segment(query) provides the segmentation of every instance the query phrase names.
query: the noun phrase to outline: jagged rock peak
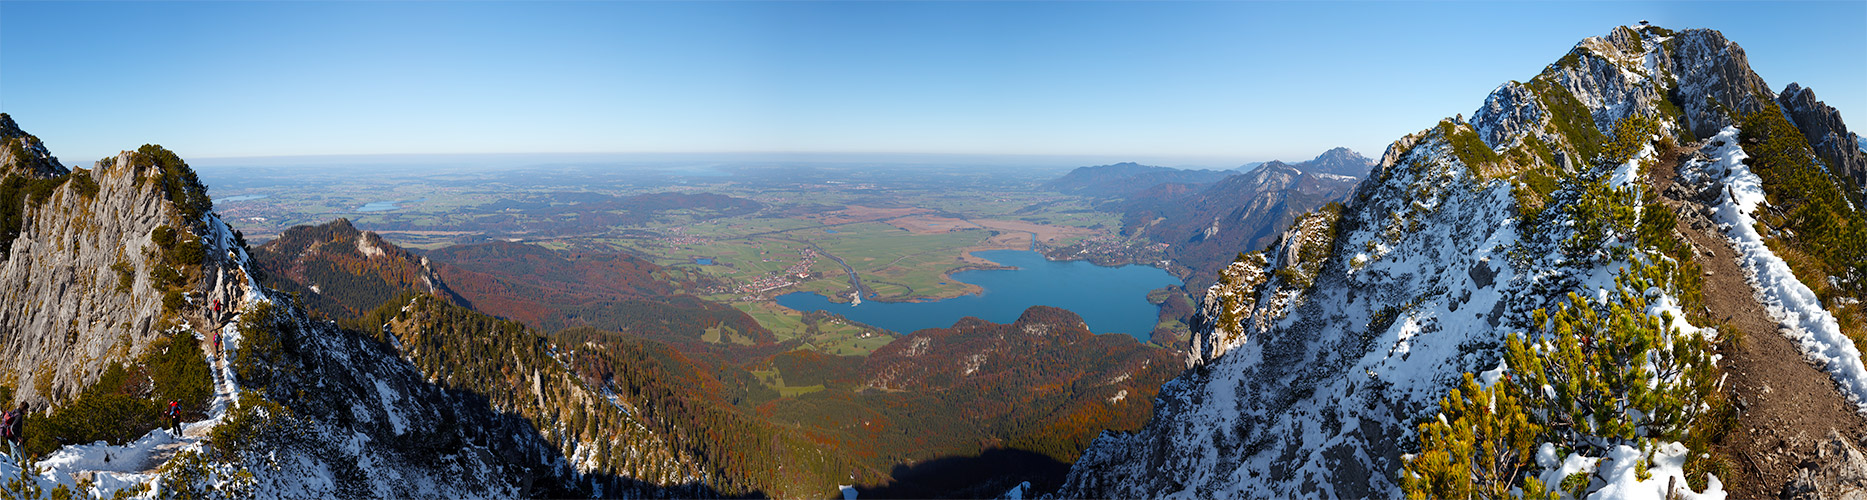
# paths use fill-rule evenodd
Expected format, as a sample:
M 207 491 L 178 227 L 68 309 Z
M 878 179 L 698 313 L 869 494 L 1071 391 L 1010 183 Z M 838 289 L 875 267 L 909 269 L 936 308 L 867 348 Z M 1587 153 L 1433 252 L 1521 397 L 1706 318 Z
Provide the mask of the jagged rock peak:
M 15 172 L 19 172 L 32 177 L 46 178 L 64 175 L 70 172 L 49 151 L 37 137 L 23 131 L 8 113 L 0 113 L 0 175 Z
M 343 234 L 355 234 L 359 232 L 348 218 L 344 217 L 340 217 L 331 221 L 328 225 L 337 232 Z
M 1251 172 L 1268 172 L 1286 170 L 1302 173 L 1335 175 L 1359 178 L 1366 175 L 1370 167 L 1374 165 L 1373 161 L 1346 147 L 1336 147 L 1322 153 L 1312 159 L 1292 164 L 1277 160 L 1272 160 L 1259 163 L 1252 168 Z
M 1750 69 L 1744 50 L 1715 30 L 1697 29 L 1674 31 L 1655 26 L 1621 27 L 1604 36 L 1583 39 L 1567 54 L 1528 82 L 1509 82 L 1499 86 L 1472 115 L 1471 126 L 1487 146 L 1499 150 L 1532 136 L 1547 144 L 1565 144 L 1580 137 L 1554 137 L 1544 131 L 1548 126 L 1571 127 L 1570 119 L 1592 121 L 1595 131 L 1610 135 L 1614 124 L 1634 114 L 1655 118 L 1689 130 L 1695 137 L 1708 137 L 1746 114 L 1761 111 L 1776 97 L 1760 76 Z M 1587 162 L 1588 158 L 1557 158 L 1564 163 Z
M 1834 174 L 1850 179 L 1857 188 L 1867 185 L 1867 153 L 1863 153 L 1857 136 L 1848 130 L 1838 110 L 1817 99 L 1813 91 L 1792 82 L 1777 96 L 1777 101 L 1815 150 L 1817 154 Z

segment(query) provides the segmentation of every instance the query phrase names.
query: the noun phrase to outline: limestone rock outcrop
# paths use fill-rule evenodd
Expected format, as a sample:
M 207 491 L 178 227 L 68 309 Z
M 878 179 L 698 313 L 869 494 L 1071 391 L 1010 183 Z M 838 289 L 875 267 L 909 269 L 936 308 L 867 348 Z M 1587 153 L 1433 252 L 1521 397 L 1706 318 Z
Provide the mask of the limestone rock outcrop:
M 87 385 L 110 363 L 133 359 L 158 335 L 183 334 L 220 325 L 209 310 L 216 299 L 229 311 L 245 298 L 239 287 L 246 278 L 228 252 L 241 253 L 222 223 L 210 215 L 206 224 L 187 224 L 152 178 L 156 167 L 140 165 L 131 151 L 118 156 L 69 174 L 74 178 L 58 186 L 40 203 L 27 202 L 18 234 L 0 260 L 0 347 L 8 354 L 0 359 L 0 382 L 15 387 L 15 397 L 39 407 L 66 400 Z M 192 238 L 202 242 L 206 260 L 200 266 L 201 277 L 186 295 L 187 305 L 166 314 L 162 303 L 165 291 L 155 283 L 152 271 L 162 263 L 151 234 L 160 226 L 176 228 L 177 239 Z M 209 228 L 208 238 L 190 233 L 188 226 Z M 95 191 L 90 193 L 79 176 L 94 182 Z
M 1862 151 L 1858 136 L 1848 130 L 1838 110 L 1817 99 L 1812 90 L 1791 82 L 1777 97 L 1778 102 L 1833 174 L 1849 179 L 1860 193 L 1867 193 L 1867 154 Z

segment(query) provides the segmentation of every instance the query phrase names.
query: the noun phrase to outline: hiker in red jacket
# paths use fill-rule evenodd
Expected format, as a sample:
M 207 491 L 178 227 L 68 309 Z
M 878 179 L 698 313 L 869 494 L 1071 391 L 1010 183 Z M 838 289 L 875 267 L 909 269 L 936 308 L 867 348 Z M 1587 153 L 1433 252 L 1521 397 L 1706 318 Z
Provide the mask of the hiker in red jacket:
M 4 438 L 9 448 L 9 455 L 21 464 L 23 469 L 26 465 L 26 459 L 23 449 L 23 422 L 29 411 L 28 403 L 21 401 L 16 411 L 6 412 L 0 416 L 0 438 Z
M 174 434 L 178 436 L 182 434 L 180 409 L 177 401 L 170 401 L 164 415 L 168 417 L 171 421 L 171 427 Z

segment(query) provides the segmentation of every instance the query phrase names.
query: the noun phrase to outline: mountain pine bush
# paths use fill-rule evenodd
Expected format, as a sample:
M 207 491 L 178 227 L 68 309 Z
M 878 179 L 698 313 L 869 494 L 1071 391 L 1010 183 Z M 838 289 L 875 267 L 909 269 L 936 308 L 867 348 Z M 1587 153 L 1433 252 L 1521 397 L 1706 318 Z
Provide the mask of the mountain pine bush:
M 1749 158 L 1746 165 L 1761 179 L 1768 205 L 1760 208 L 1756 214 L 1768 247 L 1791 267 L 1798 280 L 1811 288 L 1834 315 L 1842 330 L 1859 347 L 1867 351 L 1867 323 L 1860 300 L 1867 297 L 1867 220 L 1857 208 L 1849 204 L 1843 191 L 1846 181 L 1823 168 L 1799 130 L 1773 104 L 1765 110 L 1743 118 L 1740 141 Z
M 1532 333 L 1508 337 L 1503 358 L 1507 367 L 1494 385 L 1483 387 L 1468 372 L 1462 385 L 1442 400 L 1439 417 L 1418 425 L 1420 451 L 1406 462 L 1400 480 L 1409 498 L 1502 498 L 1549 491 L 1535 476 L 1534 455 L 1543 442 L 1554 445 L 1559 457 L 1574 453 L 1597 458 L 1620 444 L 1651 451 L 1664 442 L 1684 441 L 1695 458 L 1708 451 L 1709 440 L 1701 436 L 1718 424 L 1712 401 L 1719 401 L 1718 370 L 1711 360 L 1712 344 L 1703 336 L 1678 329 L 1670 312 L 1655 316 L 1645 313 L 1663 290 L 1673 290 L 1674 265 L 1663 260 L 1656 264 L 1636 263 L 1617 279 L 1616 291 L 1600 302 L 1573 293 L 1553 310 L 1536 310 Z M 1708 470 L 1706 464 L 1696 464 L 1701 473 Z M 1557 485 L 1568 491 L 1574 484 Z
M 23 443 L 29 455 L 44 455 L 63 445 L 104 441 L 114 444 L 126 443 L 168 423 L 160 415 L 169 400 L 178 401 L 189 418 L 203 417 L 212 396 L 212 379 L 204 356 L 194 338 L 185 334 L 177 337 L 162 337 L 153 342 L 141 359 L 129 364 L 109 364 L 99 378 L 69 403 L 59 407 L 44 418 L 28 418 Z

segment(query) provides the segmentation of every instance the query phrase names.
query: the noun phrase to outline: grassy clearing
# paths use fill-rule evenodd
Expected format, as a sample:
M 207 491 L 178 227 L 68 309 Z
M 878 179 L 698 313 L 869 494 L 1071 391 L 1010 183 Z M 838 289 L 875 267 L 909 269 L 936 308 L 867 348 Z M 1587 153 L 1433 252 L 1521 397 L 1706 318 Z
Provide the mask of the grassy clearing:
M 732 305 L 751 316 L 761 325 L 771 331 L 781 341 L 802 337 L 808 334 L 808 326 L 804 322 L 801 314 L 795 311 L 770 302 L 739 302 Z

